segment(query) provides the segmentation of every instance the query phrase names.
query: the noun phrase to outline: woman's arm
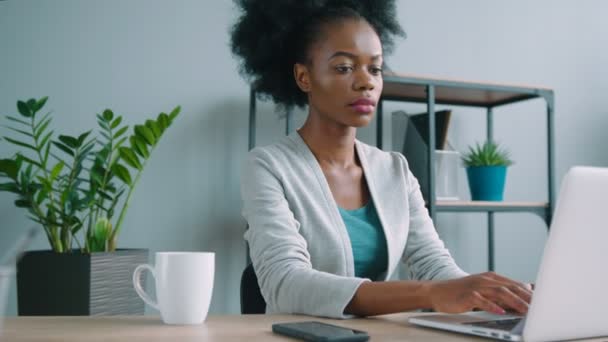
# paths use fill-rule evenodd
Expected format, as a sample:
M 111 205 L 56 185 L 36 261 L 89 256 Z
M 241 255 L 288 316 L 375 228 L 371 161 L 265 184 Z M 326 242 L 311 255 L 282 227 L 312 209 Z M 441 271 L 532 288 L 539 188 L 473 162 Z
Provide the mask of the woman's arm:
M 361 284 L 350 302 L 345 309 L 345 313 L 363 316 L 376 315 L 430 308 L 440 312 L 453 313 L 460 313 L 479 309 L 498 314 L 504 314 L 506 310 L 512 309 L 522 314 L 527 312 L 532 293 L 527 286 L 491 272 L 487 272 L 458 279 L 443 281 L 402 281 L 380 282 L 366 282 Z
M 368 316 L 386 314 L 407 311 L 432 307 L 429 293 L 431 282 L 417 281 L 388 281 L 386 282 L 366 282 L 361 284 L 350 302 L 345 309 L 345 313 L 361 316 Z

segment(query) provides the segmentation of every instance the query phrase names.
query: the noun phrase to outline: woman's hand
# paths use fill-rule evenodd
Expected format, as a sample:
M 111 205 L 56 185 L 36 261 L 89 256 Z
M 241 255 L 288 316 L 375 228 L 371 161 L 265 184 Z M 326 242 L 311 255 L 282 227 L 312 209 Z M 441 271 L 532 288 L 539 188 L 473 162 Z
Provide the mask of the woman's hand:
M 460 313 L 479 309 L 498 314 L 505 314 L 506 310 L 514 310 L 521 314 L 527 313 L 528 307 L 531 300 L 532 292 L 530 288 L 527 284 L 520 283 L 497 274 L 493 272 L 488 272 L 458 279 L 434 282 L 430 283 L 429 292 L 430 300 L 433 310 L 448 313 Z

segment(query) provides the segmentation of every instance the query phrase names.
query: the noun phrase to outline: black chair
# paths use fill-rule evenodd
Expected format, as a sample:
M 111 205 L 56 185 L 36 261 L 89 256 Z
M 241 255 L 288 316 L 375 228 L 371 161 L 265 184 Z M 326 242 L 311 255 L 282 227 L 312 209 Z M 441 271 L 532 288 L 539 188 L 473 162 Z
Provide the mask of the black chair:
M 241 314 L 265 314 L 266 303 L 261 293 L 256 275 L 252 264 L 249 264 L 245 269 L 242 274 L 240 291 L 241 309 Z

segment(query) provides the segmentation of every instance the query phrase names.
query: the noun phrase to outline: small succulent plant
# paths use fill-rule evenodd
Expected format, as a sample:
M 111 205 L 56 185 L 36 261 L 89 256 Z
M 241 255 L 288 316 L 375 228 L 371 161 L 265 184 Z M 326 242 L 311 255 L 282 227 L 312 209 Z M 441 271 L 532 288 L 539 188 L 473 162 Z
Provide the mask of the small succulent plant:
M 475 146 L 469 146 L 468 152 L 463 155 L 462 160 L 466 168 L 467 167 L 501 166 L 509 166 L 513 164 L 513 162 L 510 158 L 510 153 L 506 150 L 500 147 L 499 144 L 490 141 L 486 141 L 482 146 L 480 143 L 476 143 Z

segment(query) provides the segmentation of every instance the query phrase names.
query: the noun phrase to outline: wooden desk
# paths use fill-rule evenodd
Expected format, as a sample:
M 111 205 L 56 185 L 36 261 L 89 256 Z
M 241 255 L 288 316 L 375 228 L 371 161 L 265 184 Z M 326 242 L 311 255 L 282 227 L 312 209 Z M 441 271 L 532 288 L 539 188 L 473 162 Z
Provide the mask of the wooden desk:
M 271 333 L 272 323 L 311 320 L 317 320 L 366 331 L 370 334 L 372 341 L 423 341 L 427 342 L 440 341 L 491 341 L 486 339 L 411 326 L 406 322 L 411 313 L 403 313 L 364 319 L 340 320 L 321 319 L 305 316 L 283 315 L 250 315 L 210 316 L 205 323 L 195 326 L 172 326 L 163 324 L 159 317 L 151 316 L 68 317 L 10 317 L 5 320 L 4 334 L 0 338 L 1 342 L 24 341 L 179 341 L 191 342 L 212 341 L 295 341 L 295 340 Z

